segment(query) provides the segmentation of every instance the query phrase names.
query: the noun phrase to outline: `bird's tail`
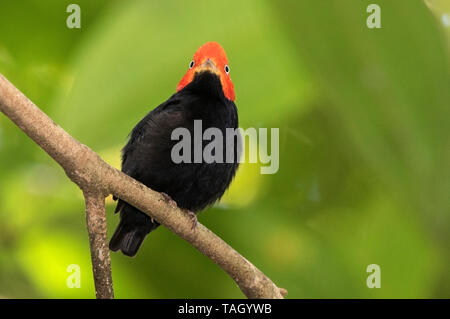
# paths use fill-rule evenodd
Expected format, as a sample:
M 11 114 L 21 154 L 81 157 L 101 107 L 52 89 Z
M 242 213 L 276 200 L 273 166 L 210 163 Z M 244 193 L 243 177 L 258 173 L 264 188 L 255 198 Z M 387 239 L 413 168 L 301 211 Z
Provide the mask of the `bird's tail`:
M 148 216 L 134 207 L 119 199 L 116 209 L 116 212 L 120 211 L 120 222 L 111 239 L 109 245 L 110 250 L 115 251 L 121 250 L 123 254 L 131 257 L 135 256 L 147 234 L 158 227 L 160 224 L 153 220 Z

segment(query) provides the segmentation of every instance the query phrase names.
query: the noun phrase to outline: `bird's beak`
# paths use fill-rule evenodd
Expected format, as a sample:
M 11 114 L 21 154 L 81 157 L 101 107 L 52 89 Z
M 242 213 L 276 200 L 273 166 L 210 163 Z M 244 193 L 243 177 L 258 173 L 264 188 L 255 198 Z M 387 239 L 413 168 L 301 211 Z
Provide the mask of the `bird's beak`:
M 219 73 L 217 68 L 215 64 L 212 60 L 208 58 L 205 62 L 204 62 L 198 67 L 197 72 L 208 71 L 217 74 Z

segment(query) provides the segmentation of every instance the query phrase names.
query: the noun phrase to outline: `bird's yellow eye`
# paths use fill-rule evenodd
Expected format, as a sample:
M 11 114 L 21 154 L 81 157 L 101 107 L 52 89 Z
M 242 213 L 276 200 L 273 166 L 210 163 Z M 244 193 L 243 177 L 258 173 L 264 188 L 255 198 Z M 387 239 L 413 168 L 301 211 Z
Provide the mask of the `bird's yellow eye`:
M 228 65 L 225 65 L 224 69 L 227 75 L 230 71 L 230 69 Z
M 193 59 L 189 64 L 189 69 L 193 69 L 191 68 L 195 65 L 195 61 Z

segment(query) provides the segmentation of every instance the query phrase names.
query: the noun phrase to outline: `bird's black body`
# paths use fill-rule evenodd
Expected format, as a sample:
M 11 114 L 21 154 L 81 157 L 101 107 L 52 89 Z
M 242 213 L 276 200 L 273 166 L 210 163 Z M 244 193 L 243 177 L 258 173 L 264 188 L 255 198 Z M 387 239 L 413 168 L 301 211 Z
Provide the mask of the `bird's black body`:
M 189 130 L 193 139 L 194 120 L 202 120 L 202 130 L 212 127 L 220 129 L 224 137 L 224 151 L 226 147 L 225 131 L 227 127 L 235 129 L 239 126 L 236 105 L 224 96 L 219 77 L 210 71 L 196 74 L 192 82 L 149 113 L 140 121 L 132 131 L 128 142 L 122 151 L 122 171 L 154 190 L 167 194 L 176 202 L 179 207 L 193 212 L 197 212 L 219 200 L 231 182 L 238 166 L 238 143 L 234 143 L 233 150 L 226 149 L 236 154 L 232 163 L 226 163 L 224 154 L 224 163 L 204 163 L 174 163 L 171 157 L 172 147 L 180 141 L 170 139 L 172 132 L 175 128 L 183 127 Z M 158 223 L 134 207 L 119 199 L 116 210 L 120 212 L 121 220 L 110 242 L 110 249 L 115 251 L 120 249 L 125 255 L 134 256 L 148 233 L 158 227 Z M 211 141 L 205 141 L 202 148 Z

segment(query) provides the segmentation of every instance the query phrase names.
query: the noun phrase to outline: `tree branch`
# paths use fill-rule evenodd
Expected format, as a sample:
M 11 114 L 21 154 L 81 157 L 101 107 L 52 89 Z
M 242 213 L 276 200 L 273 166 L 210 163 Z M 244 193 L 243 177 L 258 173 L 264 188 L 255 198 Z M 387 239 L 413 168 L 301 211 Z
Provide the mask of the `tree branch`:
M 100 299 L 113 299 L 114 297 L 113 286 L 111 272 L 111 263 L 108 244 L 107 243 L 107 228 L 104 195 L 96 193 L 84 192 L 84 194 L 86 205 L 86 218 L 90 244 L 91 258 L 96 293 L 96 297 Z
M 182 210 L 170 204 L 161 194 L 152 190 L 104 162 L 98 155 L 89 148 L 76 140 L 55 123 L 6 79 L 0 73 L 0 110 L 8 117 L 57 162 L 64 170 L 69 178 L 81 188 L 86 198 L 88 230 L 90 234 L 91 250 L 96 288 L 98 297 L 112 297 L 113 293 L 110 271 L 109 253 L 106 242 L 106 221 L 104 217 L 104 197 L 113 194 L 139 209 L 184 239 L 213 261 L 231 276 L 244 294 L 249 298 L 282 298 L 286 295 L 287 291 L 276 286 L 268 277 L 221 239 L 200 223 L 192 232 L 190 217 Z

